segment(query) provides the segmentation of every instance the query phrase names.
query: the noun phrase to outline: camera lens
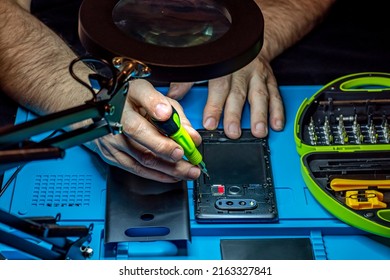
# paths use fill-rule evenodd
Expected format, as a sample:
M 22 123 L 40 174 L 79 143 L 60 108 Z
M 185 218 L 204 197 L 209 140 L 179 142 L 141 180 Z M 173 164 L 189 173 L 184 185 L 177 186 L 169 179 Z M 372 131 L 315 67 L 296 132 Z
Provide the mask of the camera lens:
M 229 188 L 229 193 L 233 195 L 236 195 L 240 193 L 241 189 L 241 187 L 237 186 L 232 186 L 230 187 Z

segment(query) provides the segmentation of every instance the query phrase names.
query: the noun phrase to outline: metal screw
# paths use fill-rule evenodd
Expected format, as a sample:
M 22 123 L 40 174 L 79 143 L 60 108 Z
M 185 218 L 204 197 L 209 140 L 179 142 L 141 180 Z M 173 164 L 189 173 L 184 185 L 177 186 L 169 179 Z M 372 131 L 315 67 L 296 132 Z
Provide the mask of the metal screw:
M 105 109 L 105 113 L 108 115 L 112 116 L 114 114 L 115 110 L 115 106 L 111 105 L 112 104 L 107 104 L 104 109 Z
M 364 214 L 364 217 L 369 218 L 375 217 L 373 216 L 375 215 L 371 212 L 368 212 Z

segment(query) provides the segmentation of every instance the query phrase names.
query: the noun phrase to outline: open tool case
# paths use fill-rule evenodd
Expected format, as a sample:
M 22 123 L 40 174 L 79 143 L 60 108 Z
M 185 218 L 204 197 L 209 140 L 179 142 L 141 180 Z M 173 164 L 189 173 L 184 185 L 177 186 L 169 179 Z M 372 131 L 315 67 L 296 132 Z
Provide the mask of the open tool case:
M 295 139 L 297 151 L 301 157 L 301 169 L 304 181 L 312 194 L 328 211 L 341 220 L 350 225 L 380 236 L 390 237 L 390 98 L 390 74 L 382 73 L 358 73 L 339 78 L 326 85 L 318 91 L 309 99 L 305 99 L 298 110 L 295 121 Z

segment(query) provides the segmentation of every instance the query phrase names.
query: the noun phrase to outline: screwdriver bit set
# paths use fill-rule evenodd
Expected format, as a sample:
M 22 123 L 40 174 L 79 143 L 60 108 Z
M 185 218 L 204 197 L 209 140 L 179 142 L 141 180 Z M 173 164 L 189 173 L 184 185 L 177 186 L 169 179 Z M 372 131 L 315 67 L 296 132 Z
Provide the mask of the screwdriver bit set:
M 320 204 L 332 214 L 349 225 L 380 236 L 390 237 L 390 74 L 386 73 L 369 72 L 347 75 L 330 82 L 318 91 L 310 98 L 303 101 L 296 115 L 294 126 L 294 135 L 297 151 L 301 158 L 302 175 L 307 187 Z
M 386 108 L 381 108 L 383 112 L 379 111 L 378 105 L 375 101 L 372 105 L 370 100 L 365 100 L 365 104 L 360 104 L 355 100 L 351 100 L 348 105 L 349 108 L 342 108 L 341 106 L 344 102 L 340 103 L 335 101 L 331 99 L 325 102 L 320 102 L 316 112 L 310 118 L 308 123 L 304 125 L 304 141 L 313 146 L 348 145 L 377 144 L 390 144 L 390 139 L 389 128 L 390 110 L 387 114 Z M 382 101 L 390 104 L 390 99 Z M 350 110 L 354 111 L 347 115 L 343 113 L 349 113 Z M 336 107 L 334 112 L 334 105 Z

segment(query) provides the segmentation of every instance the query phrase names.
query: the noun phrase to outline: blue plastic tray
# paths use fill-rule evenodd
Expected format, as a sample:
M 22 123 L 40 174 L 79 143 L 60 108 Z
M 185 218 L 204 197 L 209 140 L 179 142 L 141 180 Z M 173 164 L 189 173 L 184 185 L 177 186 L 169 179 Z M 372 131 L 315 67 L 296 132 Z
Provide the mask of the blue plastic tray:
M 270 132 L 269 139 L 273 172 L 279 216 L 279 222 L 270 224 L 197 224 L 194 220 L 192 196 L 192 182 L 188 182 L 189 190 L 191 229 L 192 239 L 179 254 L 171 244 L 164 242 L 143 243 L 135 242 L 120 244 L 114 247 L 105 245 L 103 241 L 104 229 L 106 182 L 106 165 L 95 155 L 80 147 L 69 148 L 64 159 L 33 162 L 26 165 L 0 200 L 0 207 L 22 217 L 55 215 L 60 213 L 62 223 L 94 224 L 94 228 L 92 246 L 95 252 L 93 259 L 221 259 L 219 243 L 221 239 L 285 238 L 300 237 L 311 238 L 315 259 L 390 259 L 390 248 L 373 240 L 366 233 L 345 224 L 331 215 L 317 203 L 308 190 L 301 177 L 299 157 L 295 150 L 293 123 L 297 110 L 302 101 L 315 93 L 322 86 L 288 86 L 280 88 L 284 100 L 287 123 L 283 132 Z M 180 102 L 192 124 L 196 128 L 202 128 L 202 109 L 207 99 L 207 90 L 203 87 L 196 87 Z M 249 129 L 249 107 L 246 105 L 243 117 L 242 126 Z M 17 123 L 35 117 L 19 109 Z M 6 248 L 0 244 L 0 252 L 5 250 L 9 253 L 11 248 Z M 9 170 L 4 177 L 9 177 L 13 170 Z

